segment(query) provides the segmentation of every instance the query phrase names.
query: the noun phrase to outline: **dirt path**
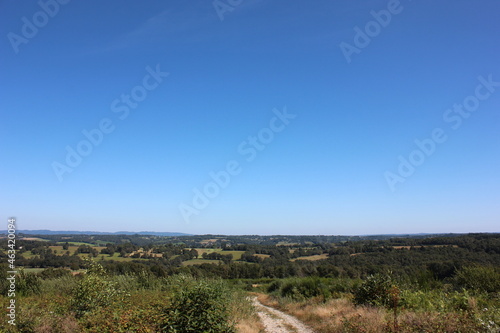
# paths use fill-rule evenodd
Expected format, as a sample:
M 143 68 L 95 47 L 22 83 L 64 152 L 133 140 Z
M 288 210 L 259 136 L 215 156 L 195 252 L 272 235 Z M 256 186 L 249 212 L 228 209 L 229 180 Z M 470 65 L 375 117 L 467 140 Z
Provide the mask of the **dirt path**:
M 313 331 L 302 323 L 296 318 L 273 308 L 266 306 L 262 304 L 258 301 L 257 297 L 253 297 L 253 304 L 256 308 L 258 316 L 259 316 L 264 326 L 267 333 L 315 333 Z

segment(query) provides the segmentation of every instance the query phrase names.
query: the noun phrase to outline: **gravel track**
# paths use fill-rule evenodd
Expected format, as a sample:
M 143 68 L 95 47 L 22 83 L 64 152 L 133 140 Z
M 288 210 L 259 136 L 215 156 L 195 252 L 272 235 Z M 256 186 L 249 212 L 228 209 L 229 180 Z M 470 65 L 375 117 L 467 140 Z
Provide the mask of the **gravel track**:
M 258 301 L 257 297 L 253 297 L 253 304 L 257 311 L 257 313 L 263 324 L 267 333 L 314 333 L 314 331 L 309 328 L 304 324 L 294 317 L 283 312 L 262 304 Z

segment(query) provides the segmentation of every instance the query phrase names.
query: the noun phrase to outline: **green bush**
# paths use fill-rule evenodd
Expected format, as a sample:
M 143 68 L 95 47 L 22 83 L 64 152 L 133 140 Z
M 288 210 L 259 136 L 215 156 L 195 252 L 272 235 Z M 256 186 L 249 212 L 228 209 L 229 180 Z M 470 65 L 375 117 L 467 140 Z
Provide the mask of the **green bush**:
M 205 332 L 208 333 L 230 333 L 235 332 L 233 325 L 229 321 L 229 312 L 228 305 L 230 298 L 230 294 L 226 286 L 220 281 L 207 280 L 189 281 L 182 281 L 182 285 L 175 291 L 170 304 L 165 310 L 165 315 L 166 321 L 162 326 L 162 332 L 191 333 Z
M 447 295 L 445 292 L 441 291 L 403 290 L 402 293 L 402 304 L 404 308 L 413 310 L 426 311 L 444 311 L 447 306 Z
M 139 288 L 149 290 L 160 290 L 161 288 L 161 279 L 157 277 L 152 273 L 150 271 L 142 270 L 136 274 L 136 280 L 139 287 Z
M 113 281 L 118 289 L 123 292 L 126 293 L 130 293 L 130 292 L 138 290 L 139 288 L 138 282 L 136 276 L 128 274 L 126 275 L 115 275 L 111 277 L 111 281 Z
M 496 292 L 500 292 L 500 271 L 494 267 L 490 267 L 484 266 L 477 265 L 473 266 L 466 266 L 457 271 L 454 277 L 454 280 L 456 287 L 461 288 L 482 292 L 486 292 L 491 293 Z
M 115 283 L 108 278 L 102 266 L 95 262 L 90 261 L 88 270 L 84 277 L 79 281 L 73 291 L 71 302 L 71 307 L 76 313 L 77 317 L 81 317 L 86 313 L 97 309 L 100 307 L 111 305 L 112 301 L 116 299 L 119 294 Z
M 307 278 L 291 279 L 284 282 L 280 292 L 282 297 L 289 297 L 293 299 L 305 299 L 318 296 L 323 296 L 325 300 L 330 297 L 331 294 L 327 285 L 322 279 L 315 277 L 309 277 Z
M 280 289 L 282 286 L 282 281 L 280 280 L 275 280 L 268 286 L 267 291 L 269 293 L 276 292 L 274 291 L 280 290 Z
M 16 290 L 20 295 L 25 296 L 35 295 L 40 294 L 42 282 L 39 276 L 34 273 L 27 273 L 21 269 L 19 273 L 16 277 Z
M 358 282 L 357 280 L 341 278 L 337 278 L 332 280 L 329 286 L 330 291 L 338 295 L 345 293 L 352 292 L 357 286 Z
M 72 274 L 69 270 L 62 268 L 54 268 L 50 267 L 50 268 L 45 269 L 37 275 L 44 280 L 49 279 L 59 278 L 69 276 Z
M 375 274 L 367 277 L 354 291 L 354 303 L 358 305 L 365 305 L 388 306 L 391 304 L 391 291 L 394 285 L 391 276 L 388 274 Z

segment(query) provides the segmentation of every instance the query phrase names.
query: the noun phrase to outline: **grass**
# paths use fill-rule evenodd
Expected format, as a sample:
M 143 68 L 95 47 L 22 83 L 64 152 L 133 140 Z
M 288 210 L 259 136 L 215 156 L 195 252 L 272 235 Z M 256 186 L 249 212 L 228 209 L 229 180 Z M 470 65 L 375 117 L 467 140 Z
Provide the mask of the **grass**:
M 206 248 L 194 248 L 198 253 L 198 257 L 199 255 L 200 259 L 204 252 L 205 253 L 209 254 L 214 252 L 219 253 L 222 255 L 226 255 L 230 254 L 233 255 L 233 260 L 240 260 L 242 255 L 245 251 L 231 251 L 223 250 L 219 248 L 218 249 Z
M 306 256 L 294 258 L 295 259 L 291 259 L 291 261 L 302 260 L 314 261 L 319 260 L 327 259 L 328 258 L 328 254 L 326 253 L 322 253 L 324 254 L 316 255 Z
M 30 252 L 32 251 L 27 251 L 21 254 L 19 255 L 21 255 L 25 258 L 29 259 L 35 256 Z
M 197 252 L 200 257 L 204 253 L 210 253 L 223 251 L 221 249 L 205 248 L 194 248 Z
M 50 241 L 47 239 L 45 239 L 37 237 L 24 237 L 19 239 L 26 240 L 41 241 Z
M 242 255 L 245 251 L 227 251 L 223 250 L 225 251 L 220 251 L 220 254 L 225 255 L 229 255 L 230 253 L 233 257 L 233 260 L 240 260 Z

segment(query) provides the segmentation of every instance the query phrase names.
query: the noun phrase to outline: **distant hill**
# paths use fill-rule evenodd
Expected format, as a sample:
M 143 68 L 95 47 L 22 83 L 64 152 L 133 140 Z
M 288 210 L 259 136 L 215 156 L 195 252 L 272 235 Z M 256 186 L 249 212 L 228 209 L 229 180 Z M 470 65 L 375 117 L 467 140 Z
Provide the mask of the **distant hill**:
M 63 231 L 41 230 L 17 230 L 17 233 L 21 234 L 40 235 L 141 235 L 164 236 L 193 236 L 190 234 L 175 232 L 159 232 L 147 231 L 133 232 L 127 231 L 109 232 L 87 231 Z M 0 234 L 4 234 L 8 231 L 4 230 L 0 230 Z

